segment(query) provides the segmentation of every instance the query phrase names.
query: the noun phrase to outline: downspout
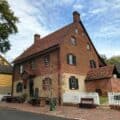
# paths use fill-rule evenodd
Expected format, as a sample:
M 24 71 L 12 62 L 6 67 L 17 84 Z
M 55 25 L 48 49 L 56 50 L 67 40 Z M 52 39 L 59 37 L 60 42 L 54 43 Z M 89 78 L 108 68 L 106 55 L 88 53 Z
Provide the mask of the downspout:
M 14 86 L 14 78 L 15 74 L 14 76 L 15 71 L 15 67 L 13 65 L 12 77 L 12 85 L 11 96 L 13 96 Z
M 58 97 L 59 105 L 61 105 L 61 82 L 60 78 L 61 72 L 61 68 L 60 55 L 60 49 L 59 47 L 58 54 Z
M 112 87 L 112 82 L 111 78 L 110 78 L 111 90 L 111 92 L 113 92 Z

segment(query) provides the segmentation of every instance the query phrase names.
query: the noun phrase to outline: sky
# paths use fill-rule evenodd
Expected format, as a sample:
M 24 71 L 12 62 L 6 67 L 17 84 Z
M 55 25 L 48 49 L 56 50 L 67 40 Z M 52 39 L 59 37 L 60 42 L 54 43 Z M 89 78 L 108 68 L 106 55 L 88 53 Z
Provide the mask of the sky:
M 34 42 L 34 38 L 33 37 L 35 33 L 36 33 L 40 34 L 42 38 L 43 37 L 64 26 L 72 22 L 73 21 L 72 16 L 73 11 L 78 11 L 80 14 L 81 21 L 82 21 L 89 35 L 99 54 L 103 54 L 105 55 L 109 58 L 112 56 L 120 55 L 120 0 L 8 0 L 12 10 L 13 10 L 15 15 L 19 18 L 19 23 L 17 24 L 19 32 L 17 34 L 11 35 L 9 39 L 11 43 L 11 50 L 9 51 L 4 55 L 10 62 L 23 52 Z

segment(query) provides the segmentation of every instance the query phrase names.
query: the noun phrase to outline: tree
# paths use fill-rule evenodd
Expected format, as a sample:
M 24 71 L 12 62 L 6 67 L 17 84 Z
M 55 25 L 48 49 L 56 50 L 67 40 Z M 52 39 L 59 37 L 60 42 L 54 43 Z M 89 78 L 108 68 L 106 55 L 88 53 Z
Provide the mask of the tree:
M 102 54 L 100 55 L 101 59 L 103 59 L 105 62 L 107 59 L 106 55 Z
M 120 56 L 115 56 L 111 57 L 111 58 L 107 60 L 107 64 L 110 64 L 115 65 L 118 73 L 118 77 L 120 78 Z
M 115 56 L 111 57 L 111 58 L 106 60 L 107 63 L 110 64 L 116 65 L 120 64 L 120 56 Z
M 14 15 L 13 11 L 11 10 L 9 5 L 7 1 L 5 0 L 1 0 L 0 3 L 0 52 L 3 53 L 8 52 L 6 51 L 10 50 L 10 46 L 11 46 L 9 41 L 8 39 L 11 34 L 14 34 L 18 32 L 16 24 L 18 22 L 18 18 L 15 16 Z

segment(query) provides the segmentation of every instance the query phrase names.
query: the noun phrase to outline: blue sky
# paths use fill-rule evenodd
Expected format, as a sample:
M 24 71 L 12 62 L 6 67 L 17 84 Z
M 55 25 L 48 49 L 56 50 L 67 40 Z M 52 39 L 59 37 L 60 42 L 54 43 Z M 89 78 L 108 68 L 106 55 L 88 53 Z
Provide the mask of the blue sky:
M 20 21 L 18 25 L 17 24 L 19 31 L 20 32 L 15 35 L 11 35 L 9 39 L 11 41 L 12 47 L 11 45 L 11 50 L 5 54 L 5 58 L 6 56 L 9 61 L 11 61 L 20 54 L 33 43 L 33 34 L 38 33 L 43 37 L 48 34 L 72 22 L 72 13 L 73 11 L 77 11 L 81 14 L 81 19 L 97 50 L 100 54 L 104 54 L 109 58 L 116 55 L 120 55 L 120 0 L 8 0 L 12 10 L 14 11 L 16 16 L 18 16 Z

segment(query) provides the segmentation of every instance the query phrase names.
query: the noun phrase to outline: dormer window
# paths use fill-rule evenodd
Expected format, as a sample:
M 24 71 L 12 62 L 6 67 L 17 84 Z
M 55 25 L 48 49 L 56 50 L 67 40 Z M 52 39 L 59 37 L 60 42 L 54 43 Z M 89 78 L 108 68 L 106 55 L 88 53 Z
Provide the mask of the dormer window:
M 75 37 L 71 37 L 71 40 L 70 38 L 71 45 L 75 46 L 76 44 L 76 38 Z

